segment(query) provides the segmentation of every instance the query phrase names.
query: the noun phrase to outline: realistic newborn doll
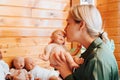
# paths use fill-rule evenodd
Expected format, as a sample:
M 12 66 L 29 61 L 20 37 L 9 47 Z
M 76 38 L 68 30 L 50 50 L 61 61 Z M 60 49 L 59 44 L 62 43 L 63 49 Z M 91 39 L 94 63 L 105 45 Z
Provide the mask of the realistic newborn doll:
M 28 74 L 26 70 L 24 69 L 23 69 L 25 64 L 24 63 L 24 58 L 20 57 L 15 57 L 13 60 L 13 64 L 14 68 L 10 69 L 11 75 L 13 79 L 14 80 L 29 80 Z
M 32 58 L 27 57 L 26 59 L 25 57 L 25 67 L 29 72 L 29 73 L 31 76 L 31 80 L 62 80 L 57 76 L 59 76 L 59 72 L 53 70 L 49 70 L 44 68 L 42 68 L 35 64 L 35 63 Z
M 10 80 L 11 76 L 10 75 L 9 68 L 8 64 L 4 61 L 2 59 L 2 54 L 0 50 L 0 80 Z
M 57 65 L 56 61 L 55 63 L 55 59 L 54 55 L 57 54 L 59 57 L 61 53 L 63 55 L 65 60 L 66 60 L 69 65 L 71 69 L 79 67 L 79 66 L 73 59 L 71 55 L 65 46 L 65 32 L 61 30 L 56 30 L 52 33 L 51 38 L 51 42 L 47 45 L 45 49 L 45 53 L 40 55 L 40 58 L 46 61 L 49 60 L 51 65 Z

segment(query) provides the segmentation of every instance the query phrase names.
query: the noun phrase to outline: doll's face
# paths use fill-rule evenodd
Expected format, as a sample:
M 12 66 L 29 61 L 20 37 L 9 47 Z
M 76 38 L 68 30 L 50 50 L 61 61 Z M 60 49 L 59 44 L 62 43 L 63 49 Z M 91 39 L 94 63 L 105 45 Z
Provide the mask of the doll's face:
M 30 58 L 25 58 L 25 67 L 28 71 L 32 70 L 35 66 L 35 65 L 34 61 Z
M 65 42 L 65 33 L 61 31 L 56 31 L 52 36 L 52 40 L 56 43 L 60 44 L 64 44 Z
M 17 69 L 22 69 L 24 66 L 24 58 L 20 57 L 16 57 L 13 62 L 14 67 Z

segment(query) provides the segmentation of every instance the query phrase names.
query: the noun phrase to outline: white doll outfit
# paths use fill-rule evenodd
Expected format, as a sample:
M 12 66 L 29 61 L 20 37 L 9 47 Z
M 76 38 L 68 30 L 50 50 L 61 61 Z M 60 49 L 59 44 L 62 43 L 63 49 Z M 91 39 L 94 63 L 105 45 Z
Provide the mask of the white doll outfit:
M 18 70 L 13 68 L 11 69 L 10 70 L 12 76 L 16 75 L 18 72 L 19 71 L 20 71 L 19 75 L 17 75 L 17 79 L 20 80 L 27 80 L 28 76 L 27 78 L 28 74 L 28 72 L 24 69 Z M 14 79 L 13 78 L 13 80 L 14 80 Z
M 43 80 L 50 80 L 48 79 L 52 76 L 54 76 L 58 77 L 59 76 L 59 72 L 58 71 L 50 70 L 44 68 L 38 67 L 40 66 L 36 66 L 32 69 L 34 70 L 32 70 L 28 73 L 32 75 L 32 80 L 36 79 L 34 78 L 39 78 Z
M 49 59 L 51 64 L 56 65 L 56 64 L 53 54 L 56 53 L 57 53 L 59 56 L 60 52 L 65 53 L 66 51 L 63 47 L 62 45 L 59 45 L 55 43 L 53 43 L 49 44 L 47 47 L 46 45 L 45 52 L 46 54 L 50 54 L 50 55 Z
M 9 74 L 10 74 L 9 69 L 9 67 L 7 63 L 6 63 L 2 60 L 0 60 L 0 80 L 5 80 L 6 75 Z

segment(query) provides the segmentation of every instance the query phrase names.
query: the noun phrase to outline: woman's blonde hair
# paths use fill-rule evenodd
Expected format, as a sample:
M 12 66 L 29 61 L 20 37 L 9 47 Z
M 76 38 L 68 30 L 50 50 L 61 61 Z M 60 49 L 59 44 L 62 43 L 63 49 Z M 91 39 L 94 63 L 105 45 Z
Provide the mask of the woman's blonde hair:
M 72 16 L 72 18 L 76 21 L 74 22 L 79 22 L 83 20 L 84 21 L 85 21 L 87 29 L 87 31 L 91 37 L 95 37 L 99 36 L 105 43 L 108 39 L 106 31 L 105 33 L 102 26 L 102 19 L 100 13 L 96 7 L 92 5 L 77 5 L 73 7 L 72 7 L 70 11 L 70 16 Z

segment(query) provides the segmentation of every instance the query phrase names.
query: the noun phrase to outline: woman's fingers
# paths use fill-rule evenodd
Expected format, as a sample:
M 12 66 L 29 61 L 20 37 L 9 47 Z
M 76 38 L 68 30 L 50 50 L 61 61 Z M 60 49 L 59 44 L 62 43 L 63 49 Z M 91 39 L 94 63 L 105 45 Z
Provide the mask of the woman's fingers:
M 67 53 L 60 52 L 60 56 L 59 56 L 62 61 L 66 62 L 66 59 L 65 54 Z

